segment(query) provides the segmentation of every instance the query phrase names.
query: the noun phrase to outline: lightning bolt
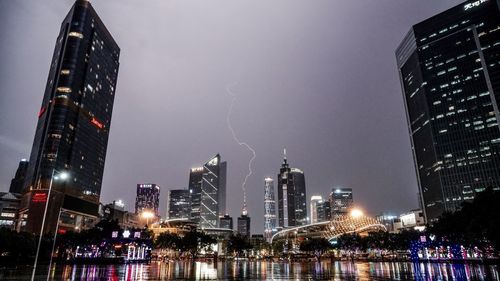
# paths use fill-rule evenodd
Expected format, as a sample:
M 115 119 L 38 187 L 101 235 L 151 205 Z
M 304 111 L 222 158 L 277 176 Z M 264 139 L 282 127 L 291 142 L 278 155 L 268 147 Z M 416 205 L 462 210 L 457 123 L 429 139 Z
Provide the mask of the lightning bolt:
M 226 86 L 226 92 L 232 97 L 229 109 L 226 118 L 226 122 L 229 129 L 231 133 L 233 138 L 238 145 L 243 146 L 247 149 L 252 153 L 252 157 L 250 159 L 248 163 L 248 172 L 246 175 L 242 184 L 243 196 L 243 211 L 245 215 L 247 211 L 246 208 L 247 207 L 246 200 L 246 183 L 248 179 L 253 173 L 252 164 L 256 157 L 256 152 L 248 143 L 240 141 L 235 132 L 231 124 L 230 119 L 233 107 L 237 98 L 235 94 L 231 90 L 232 86 L 236 85 L 238 83 L 235 82 Z

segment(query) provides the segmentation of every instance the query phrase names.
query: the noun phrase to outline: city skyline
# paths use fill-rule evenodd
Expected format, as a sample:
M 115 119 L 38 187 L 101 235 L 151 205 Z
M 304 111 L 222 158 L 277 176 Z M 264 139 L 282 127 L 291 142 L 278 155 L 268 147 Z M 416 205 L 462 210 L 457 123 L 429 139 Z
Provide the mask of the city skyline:
M 281 149 L 286 146 L 293 163 L 307 173 L 308 194 L 325 193 L 334 186 L 349 186 L 356 190 L 357 202 L 368 211 L 374 213 L 387 209 L 401 211 L 417 206 L 417 190 L 405 124 L 401 95 L 393 55 L 397 43 L 411 25 L 458 3 L 450 1 L 445 3 L 421 4 L 392 4 L 409 13 L 418 12 L 404 20 L 391 18 L 399 23 L 396 31 L 389 26 L 391 41 L 384 45 L 384 57 L 389 61 L 383 63 L 392 82 L 390 88 L 378 88 L 375 94 L 383 100 L 385 89 L 393 101 L 393 111 L 370 122 L 364 121 L 364 130 L 347 131 L 347 127 L 335 123 L 335 119 L 352 119 L 351 129 L 363 119 L 342 111 L 337 107 L 319 114 L 314 112 L 321 102 L 327 102 L 336 106 L 354 108 L 359 105 L 362 118 L 387 109 L 381 101 L 371 112 L 365 103 L 372 105 L 372 100 L 362 101 L 371 83 L 365 81 L 364 88 L 351 88 L 341 84 L 337 86 L 326 81 L 335 71 L 336 65 L 324 66 L 327 78 L 317 81 L 310 76 L 301 79 L 309 88 L 295 91 L 283 86 L 286 64 L 280 63 L 281 58 L 262 62 L 277 65 L 279 76 L 260 77 L 255 73 L 264 65 L 254 65 L 244 69 L 239 68 L 239 53 L 227 55 L 227 49 L 217 54 L 219 59 L 226 55 L 233 63 L 227 61 L 217 65 L 225 76 L 203 80 L 200 86 L 185 86 L 186 80 L 171 80 L 169 91 L 157 91 L 167 95 L 165 107 L 150 107 L 160 100 L 143 94 L 152 90 L 146 83 L 141 84 L 133 77 L 155 65 L 150 57 L 141 57 L 143 61 L 133 60 L 136 48 L 152 48 L 153 43 L 164 48 L 165 42 L 156 42 L 143 30 L 123 27 L 125 15 L 136 9 L 127 3 L 120 7 L 121 17 L 112 17 L 116 3 L 93 3 L 126 54 L 122 59 L 127 65 L 120 75 L 116 108 L 104 176 L 101 202 L 124 199 L 129 209 L 133 204 L 135 182 L 156 182 L 166 190 L 184 187 L 187 179 L 184 171 L 200 159 L 218 150 L 230 164 L 228 174 L 228 198 L 239 198 L 227 203 L 232 217 L 237 217 L 240 211 L 242 193 L 240 189 L 248 161 L 248 153 L 234 144 L 223 120 L 230 100 L 224 92 L 226 84 L 240 80 L 234 91 L 238 97 L 232 117 L 235 129 L 243 138 L 256 147 L 255 173 L 249 182 L 249 214 L 253 219 L 252 229 L 259 233 L 263 228 L 262 177 L 275 175 Z M 54 2 L 42 6 L 3 2 L 1 11 L 4 22 L 0 31 L 3 37 L 11 40 L 12 46 L 1 46 L 0 55 L 12 69 L 2 66 L 1 91 L 9 94 L 1 96 L 0 151 L 3 156 L 0 189 L 6 191 L 20 159 L 28 157 L 41 95 L 57 31 L 62 18 L 71 4 Z M 292 43 L 297 45 L 298 51 L 308 53 L 309 45 L 300 43 L 301 32 L 324 26 L 331 18 L 329 12 L 320 13 L 317 21 L 309 21 L 320 5 L 331 6 L 322 3 L 303 14 L 297 13 L 304 7 L 292 4 L 287 8 L 291 15 L 282 20 L 291 25 L 297 17 L 307 26 L 298 25 L 298 34 L 283 34 L 269 49 L 251 55 L 260 56 Z M 285 119 L 273 118 L 275 125 L 257 125 L 271 116 L 264 114 L 259 118 L 255 117 L 255 108 L 259 111 L 276 111 L 276 100 L 282 99 L 284 92 L 288 98 L 284 105 L 311 115 L 307 118 L 285 113 Z M 200 130 L 201 116 L 208 112 L 194 105 L 202 114 L 191 113 L 186 120 L 183 108 L 189 108 L 194 98 L 200 105 L 212 99 L 217 102 L 216 110 L 221 116 L 215 115 L 209 131 Z M 176 72 L 171 69 L 183 63 L 173 58 L 167 66 L 167 71 L 158 73 L 184 75 L 198 65 L 205 66 L 193 74 L 203 75 L 211 71 L 210 65 L 215 61 L 194 60 L 189 67 Z M 396 145 L 395 151 L 380 149 L 384 141 L 367 128 L 381 120 L 390 131 L 388 138 L 397 136 L 397 141 L 388 142 Z M 11 49 L 21 46 L 20 55 L 36 62 L 28 69 L 25 65 L 10 58 Z M 221 134 L 208 144 L 200 139 L 195 139 L 186 131 L 197 131 L 196 135 L 217 131 Z M 380 14 L 389 2 L 382 2 L 379 7 L 366 3 L 360 6 L 373 9 L 373 17 Z M 331 62 L 339 59 L 353 75 L 355 69 L 335 56 L 330 56 L 325 49 L 318 49 Z M 189 36 L 177 30 L 175 45 L 189 42 Z M 22 72 L 31 83 L 8 82 L 9 77 L 15 77 Z M 308 54 L 304 67 L 312 67 L 318 57 Z M 385 192 L 399 196 L 397 202 L 384 202 Z M 221 28 L 215 18 L 208 17 L 200 20 L 207 20 L 211 28 Z M 373 137 L 372 142 L 365 150 L 359 140 L 369 136 Z M 156 138 L 146 139 L 157 127 L 164 132 Z M 175 46 L 172 53 L 183 59 L 190 53 L 178 53 L 181 47 Z M 164 192 L 160 201 L 161 215 L 165 213 L 166 201 Z M 253 7 L 242 7 L 234 4 L 229 6 L 237 13 Z M 180 92 L 190 96 L 186 100 L 171 98 Z M 360 8 L 359 2 L 339 7 L 346 9 Z M 201 50 L 188 43 L 188 50 L 198 55 Z M 272 24 L 266 20 L 276 14 L 268 11 L 263 17 L 264 23 Z M 187 27 L 200 37 L 198 24 Z M 131 170 L 149 163 L 148 170 L 141 170 L 136 173 Z M 14 24 L 19 25 L 18 36 L 8 29 Z M 354 93 L 360 103 L 349 100 L 346 95 Z M 173 117 L 180 118 L 181 128 L 172 123 Z M 318 134 L 327 125 L 332 134 Z M 330 36 L 325 45 L 331 47 L 332 40 L 340 37 Z M 244 38 L 231 36 L 227 39 L 245 42 Z M 136 149 L 139 142 L 152 149 Z M 33 41 L 35 37 L 39 50 L 32 51 Z M 303 72 L 290 72 L 293 77 L 302 77 Z M 312 34 L 308 41 L 318 40 L 319 34 Z M 195 12 L 201 12 L 196 7 L 181 6 Z M 356 38 L 349 38 L 348 45 L 358 42 Z M 250 29 L 250 36 L 256 36 L 257 29 Z M 293 49 L 286 49 L 287 56 L 293 56 Z M 347 53 L 346 45 L 339 45 L 339 49 Z M 34 17 L 25 21 L 19 19 L 29 15 Z M 279 31 L 282 25 L 268 26 Z M 19 99 L 10 93 L 23 93 Z M 376 45 L 374 52 L 382 50 L 382 46 Z M 34 100 L 33 104 L 23 104 L 25 100 Z M 293 61 L 291 66 L 299 66 L 300 61 Z M 320 88 L 312 87 L 317 82 L 322 82 Z M 17 120 L 14 128 L 8 120 Z M 339 52 L 337 48 L 330 48 L 331 53 Z M 265 100 L 273 92 L 271 102 Z M 180 151 L 187 154 L 176 154 L 171 151 Z M 403 152 L 407 157 L 395 157 Z M 273 141 L 260 137 L 268 135 Z M 151 51 L 155 56 L 163 52 Z M 314 140 L 314 145 L 304 145 Z M 151 163 L 152 157 L 160 159 Z M 278 81 L 271 84 L 267 79 Z M 267 81 L 260 85 L 257 80 Z M 264 102 L 264 107 L 255 107 Z M 163 122 L 154 123 L 155 118 Z M 309 94 L 312 98 L 302 99 Z M 243 47 L 238 44 L 229 47 Z M 321 124 L 322 119 L 330 120 Z M 211 52 L 215 46 L 209 45 Z M 230 74 L 240 72 L 240 76 Z M 170 113 L 161 114 L 171 109 Z

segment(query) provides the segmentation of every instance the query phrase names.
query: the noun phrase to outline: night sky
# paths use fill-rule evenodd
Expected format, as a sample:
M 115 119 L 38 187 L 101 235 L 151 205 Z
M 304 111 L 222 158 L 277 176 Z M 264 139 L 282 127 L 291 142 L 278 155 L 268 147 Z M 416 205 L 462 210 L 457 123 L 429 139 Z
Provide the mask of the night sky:
M 187 188 L 189 168 L 201 165 L 218 152 L 228 164 L 227 200 L 230 216 L 240 215 L 243 197 L 241 188 L 251 153 L 233 140 L 225 119 L 232 99 L 225 89 L 229 84 L 236 98 L 230 120 L 239 139 L 255 149 L 254 173 L 247 182 L 249 209 L 254 234 L 263 231 L 264 176 L 275 178 L 282 161 L 282 150 L 286 147 L 289 163 L 305 172 L 308 202 L 312 194 L 327 195 L 332 187 L 353 187 L 355 204 L 372 215 L 386 210 L 397 213 L 418 207 L 417 186 L 394 51 L 411 25 L 453 6 L 460 1 L 379 0 L 375 1 L 304 0 L 238 1 L 94 0 L 92 4 L 121 48 L 120 66 L 101 197 L 103 203 L 123 198 L 128 209 L 133 210 L 137 183 L 151 182 L 161 185 L 161 213 L 165 215 L 167 189 Z M 7 191 L 20 159 L 29 158 L 37 117 L 60 24 L 74 1 L 69 0 L 21 1 L 0 0 L 0 191 Z

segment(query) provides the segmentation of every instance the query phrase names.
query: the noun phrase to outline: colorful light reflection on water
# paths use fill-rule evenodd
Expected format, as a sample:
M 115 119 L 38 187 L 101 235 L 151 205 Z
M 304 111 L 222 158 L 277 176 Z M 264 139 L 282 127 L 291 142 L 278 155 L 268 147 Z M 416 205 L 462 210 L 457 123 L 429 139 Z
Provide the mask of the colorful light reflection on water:
M 174 279 L 195 280 L 232 280 L 239 279 L 262 280 L 302 280 L 306 279 L 321 280 L 500 280 L 498 266 L 494 265 L 434 263 L 375 262 L 351 262 L 347 261 L 335 262 L 326 261 L 319 263 L 312 262 L 304 263 L 270 262 L 263 261 L 205 262 L 176 261 L 167 263 L 155 262 L 148 264 L 102 265 L 54 265 L 50 273 L 50 280 L 170 280 Z M 29 277 L 27 268 L 19 268 L 15 269 L 0 269 L 0 280 L 24 280 Z M 37 280 L 46 280 L 45 276 L 37 276 Z

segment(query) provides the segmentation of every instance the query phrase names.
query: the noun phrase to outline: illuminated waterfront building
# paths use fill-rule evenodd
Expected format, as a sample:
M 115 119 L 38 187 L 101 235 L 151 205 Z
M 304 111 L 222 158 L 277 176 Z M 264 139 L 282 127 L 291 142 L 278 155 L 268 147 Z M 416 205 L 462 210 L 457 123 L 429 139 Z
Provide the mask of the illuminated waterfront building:
M 59 216 L 66 226 L 72 226 L 76 229 L 81 229 L 91 225 L 97 218 L 101 188 L 118 73 L 120 49 L 88 0 L 77 0 L 74 4 L 62 23 L 53 54 L 44 95 L 38 115 L 38 119 L 25 182 L 25 193 L 20 212 L 21 219 L 20 230 L 35 232 L 40 232 L 47 200 L 49 202 L 45 223 L 44 232 L 54 232 Z
M 472 200 L 477 192 L 481 192 L 490 185 L 498 189 L 500 181 L 500 132 L 499 128 L 500 66 L 498 59 L 500 52 L 500 15 L 499 2 L 491 0 L 478 0 L 465 2 L 415 25 L 410 30 L 396 51 L 397 62 L 405 105 L 413 155 L 424 214 L 428 222 L 433 222 L 445 211 L 454 211 L 461 207 L 462 202 Z

